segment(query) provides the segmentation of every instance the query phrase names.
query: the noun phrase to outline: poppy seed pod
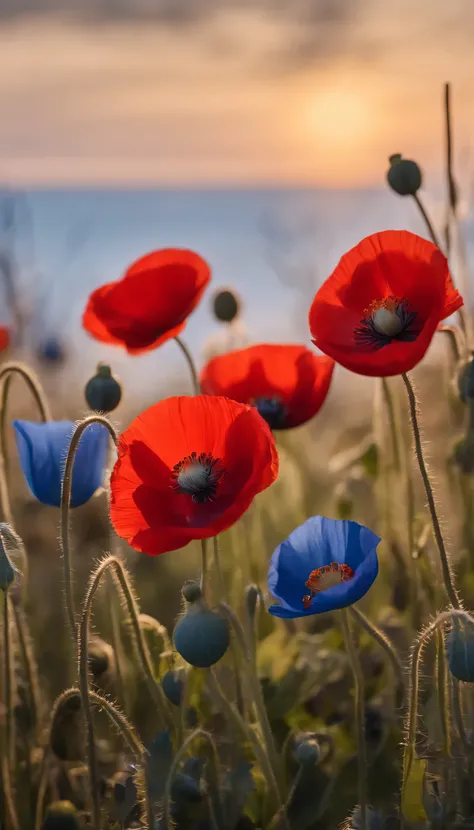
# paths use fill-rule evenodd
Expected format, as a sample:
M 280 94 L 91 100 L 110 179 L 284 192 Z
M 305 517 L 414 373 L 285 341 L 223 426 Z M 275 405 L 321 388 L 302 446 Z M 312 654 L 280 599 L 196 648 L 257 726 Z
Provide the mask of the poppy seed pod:
M 46 816 L 42 825 L 42 830 L 80 830 L 81 826 L 76 808 L 70 801 L 64 800 L 53 802 L 49 807 Z
M 86 385 L 85 390 L 85 396 L 88 406 L 93 410 L 97 412 L 108 413 L 116 409 L 121 400 L 122 394 L 122 388 L 120 382 L 114 376 L 109 365 L 102 363 L 98 363 L 96 374 L 91 378 Z
M 474 682 L 474 626 L 468 623 L 455 621 L 452 629 L 449 633 L 446 639 L 446 645 L 449 668 L 453 676 L 458 680 L 466 682 Z
M 414 161 L 407 159 L 403 159 L 402 154 L 394 154 L 389 157 L 390 167 L 387 173 L 387 180 L 390 187 L 398 194 L 402 196 L 414 196 L 422 185 L 422 174 L 418 164 Z
M 214 296 L 213 303 L 213 308 L 215 316 L 219 321 L 229 323 L 238 316 L 240 309 L 240 302 L 236 294 L 227 289 L 218 291 Z
M 301 767 L 310 767 L 315 765 L 319 762 L 320 756 L 320 747 L 316 740 L 312 739 L 308 740 L 304 740 L 300 741 L 295 750 L 295 757 Z
M 184 684 L 178 673 L 175 671 L 168 671 L 162 678 L 162 687 L 166 696 L 171 703 L 176 706 L 180 706 Z
M 174 640 L 175 648 L 185 661 L 196 667 L 205 668 L 212 666 L 220 660 L 227 650 L 230 640 L 229 627 L 227 622 L 223 617 L 207 608 L 203 603 L 199 602 L 192 605 L 186 614 L 179 621 L 174 630 Z

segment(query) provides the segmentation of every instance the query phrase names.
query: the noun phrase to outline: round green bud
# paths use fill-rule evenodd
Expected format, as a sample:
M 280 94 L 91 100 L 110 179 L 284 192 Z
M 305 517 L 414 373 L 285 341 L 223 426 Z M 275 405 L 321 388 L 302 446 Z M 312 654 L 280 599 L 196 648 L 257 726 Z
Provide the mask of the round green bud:
M 387 173 L 387 181 L 390 187 L 397 193 L 402 196 L 414 196 L 420 188 L 422 183 L 422 174 L 418 165 L 415 161 L 403 158 L 401 154 L 395 154 L 389 157 L 390 167 Z
M 474 682 L 474 625 L 463 621 L 454 620 L 452 629 L 447 636 L 446 641 L 446 646 L 449 668 L 453 676 L 458 680 L 465 682 Z
M 316 740 L 312 739 L 308 740 L 302 740 L 297 746 L 295 750 L 295 755 L 296 759 L 301 766 L 313 766 L 318 763 L 321 755 L 319 745 Z
M 114 376 L 109 365 L 100 363 L 97 367 L 96 375 L 91 378 L 86 385 L 85 390 L 85 396 L 88 406 L 93 410 L 97 412 L 108 413 L 116 409 L 121 400 L 122 394 L 122 390 L 120 382 Z
M 201 599 L 203 595 L 199 584 L 193 581 L 189 581 L 184 584 L 182 590 L 182 594 L 185 600 L 189 603 L 193 603 Z
M 193 605 L 184 617 L 180 619 L 174 631 L 174 643 L 176 649 L 186 662 L 196 667 L 205 668 L 212 666 L 221 659 L 229 647 L 230 639 L 229 626 L 226 620 L 222 616 L 202 605 Z
M 214 296 L 213 305 L 215 317 L 220 321 L 229 323 L 238 316 L 240 308 L 240 302 L 235 293 L 227 289 L 218 291 Z

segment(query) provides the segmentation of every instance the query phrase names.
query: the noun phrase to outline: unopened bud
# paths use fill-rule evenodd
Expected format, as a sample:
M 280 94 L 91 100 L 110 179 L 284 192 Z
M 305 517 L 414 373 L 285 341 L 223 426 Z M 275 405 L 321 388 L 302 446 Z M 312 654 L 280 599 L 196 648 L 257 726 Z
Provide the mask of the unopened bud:
M 120 382 L 114 376 L 109 365 L 102 363 L 98 363 L 96 375 L 91 378 L 86 385 L 85 390 L 85 395 L 88 406 L 93 410 L 97 412 L 108 413 L 116 409 L 121 400 L 122 394 L 122 390 Z
M 188 612 L 179 620 L 174 632 L 174 640 L 175 648 L 185 661 L 194 666 L 203 668 L 212 666 L 220 660 L 226 652 L 230 642 L 229 626 L 226 620 L 219 614 L 202 605 L 192 605 Z
M 389 159 L 390 167 L 387 173 L 387 180 L 390 187 L 397 193 L 402 196 L 415 195 L 420 188 L 422 183 L 422 174 L 418 165 L 415 161 L 403 158 L 401 154 L 393 154 Z
M 216 292 L 214 299 L 214 314 L 219 321 L 226 322 L 230 322 L 238 316 L 240 308 L 240 303 L 235 293 L 227 289 Z

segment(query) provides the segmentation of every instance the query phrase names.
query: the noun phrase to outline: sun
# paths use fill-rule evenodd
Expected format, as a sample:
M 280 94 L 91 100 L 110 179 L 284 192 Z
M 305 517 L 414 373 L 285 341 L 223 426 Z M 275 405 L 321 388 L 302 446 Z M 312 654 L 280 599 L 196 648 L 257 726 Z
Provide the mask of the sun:
M 340 151 L 344 149 L 355 149 L 366 143 L 373 127 L 374 120 L 370 105 L 365 96 L 361 95 L 357 87 L 348 81 L 346 85 L 329 86 L 320 90 L 312 99 L 307 111 L 307 121 L 308 129 L 316 140 L 329 150 L 334 151 Z

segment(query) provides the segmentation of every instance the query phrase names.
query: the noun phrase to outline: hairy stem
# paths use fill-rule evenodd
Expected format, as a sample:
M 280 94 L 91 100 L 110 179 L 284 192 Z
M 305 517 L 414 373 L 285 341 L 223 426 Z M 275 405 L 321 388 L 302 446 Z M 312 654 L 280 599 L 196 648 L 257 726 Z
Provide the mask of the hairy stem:
M 181 763 L 192 743 L 199 737 L 205 739 L 209 745 L 211 757 L 211 764 L 214 765 L 214 776 L 218 782 L 219 776 L 219 761 L 215 744 L 210 733 L 201 728 L 196 728 L 185 740 L 174 757 L 167 780 L 164 794 L 162 824 L 163 830 L 169 830 L 173 826 L 171 816 L 171 791 L 174 777 Z
M 454 609 L 460 609 L 461 605 L 455 588 L 447 553 L 436 509 L 432 486 L 427 471 L 423 453 L 420 430 L 418 421 L 417 404 L 413 386 L 407 374 L 403 372 L 402 377 L 407 391 L 412 428 L 415 446 L 415 451 L 426 494 L 435 537 L 439 552 L 444 583 L 449 600 Z
M 75 606 L 72 579 L 72 571 L 69 532 L 69 516 L 74 460 L 81 436 L 88 427 L 93 424 L 102 424 L 108 431 L 115 445 L 117 445 L 117 438 L 114 428 L 107 418 L 99 415 L 91 415 L 82 420 L 77 426 L 72 436 L 66 460 L 62 484 L 61 497 L 61 507 L 60 542 L 63 560 L 65 587 L 65 595 L 68 624 L 72 638 L 76 640 L 76 623 Z
M 442 250 L 439 239 L 434 229 L 434 227 L 422 202 L 420 198 L 416 192 L 413 197 L 417 205 L 423 219 L 425 223 L 430 237 L 433 242 L 436 246 Z
M 195 395 L 200 395 L 200 385 L 197 371 L 196 366 L 190 351 L 188 348 L 179 336 L 175 336 L 175 341 L 180 348 L 185 358 L 189 368 L 193 387 L 193 391 Z
M 12 603 L 13 615 L 18 637 L 18 642 L 24 668 L 25 674 L 27 693 L 29 698 L 30 712 L 36 739 L 39 740 L 39 734 L 41 723 L 41 701 L 37 667 L 33 651 L 31 638 L 26 618 L 21 606 L 16 603 Z

